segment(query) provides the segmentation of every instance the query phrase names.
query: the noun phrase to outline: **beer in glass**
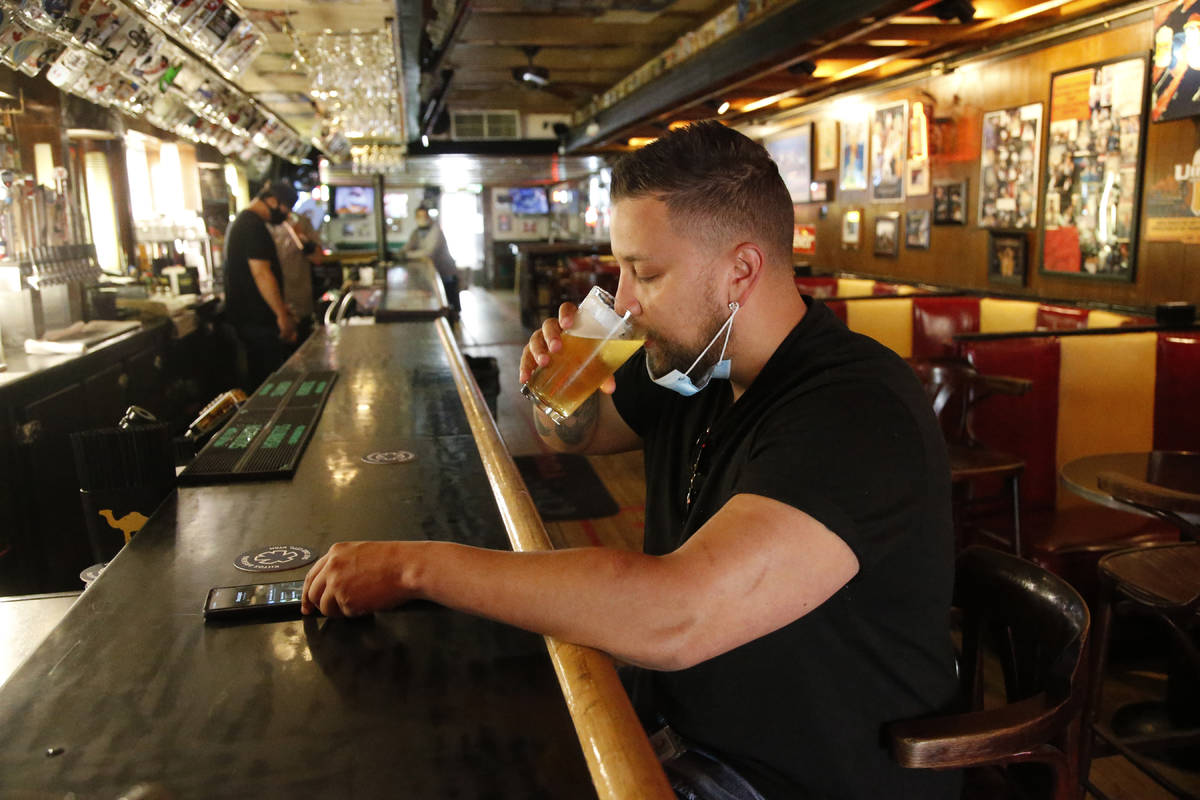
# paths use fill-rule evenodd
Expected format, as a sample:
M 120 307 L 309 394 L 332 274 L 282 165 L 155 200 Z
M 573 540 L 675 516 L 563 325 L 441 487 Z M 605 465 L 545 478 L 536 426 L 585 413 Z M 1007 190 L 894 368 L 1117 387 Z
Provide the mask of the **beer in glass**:
M 623 318 L 615 314 L 613 297 L 599 287 L 593 287 L 579 308 L 573 326 L 562 334 L 562 350 L 552 354 L 550 363 L 537 369 L 521 390 L 539 408 L 557 423 L 561 423 L 598 389 L 601 383 L 643 345 L 643 339 L 634 338 L 633 327 L 628 321 L 628 314 Z

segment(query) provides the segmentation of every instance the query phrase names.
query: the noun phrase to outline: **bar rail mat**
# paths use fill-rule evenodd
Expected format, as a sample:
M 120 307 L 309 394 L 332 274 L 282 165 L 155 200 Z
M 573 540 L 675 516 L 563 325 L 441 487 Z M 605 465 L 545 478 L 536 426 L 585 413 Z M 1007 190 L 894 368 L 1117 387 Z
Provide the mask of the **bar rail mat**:
M 543 521 L 563 521 L 601 518 L 618 514 L 619 507 L 585 456 L 573 454 L 542 454 L 515 457 L 514 461 L 529 491 L 531 497 Z
M 270 376 L 221 431 L 217 432 L 177 479 L 181 485 L 193 485 L 255 480 L 289 479 L 293 476 L 337 377 L 337 371 L 323 370 L 310 372 L 280 371 Z

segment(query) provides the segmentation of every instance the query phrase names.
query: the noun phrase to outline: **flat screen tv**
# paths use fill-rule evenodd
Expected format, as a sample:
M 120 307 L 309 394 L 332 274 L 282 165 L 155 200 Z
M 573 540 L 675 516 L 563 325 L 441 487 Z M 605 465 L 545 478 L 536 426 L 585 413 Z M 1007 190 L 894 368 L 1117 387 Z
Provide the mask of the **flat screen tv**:
M 406 192 L 385 192 L 384 197 L 384 216 L 389 219 L 406 219 L 409 215 L 408 203 L 409 197 Z
M 549 205 L 545 189 L 540 187 L 524 187 L 520 188 L 511 188 L 509 191 L 513 214 L 521 215 L 536 215 L 549 213 Z
M 363 215 L 372 214 L 374 210 L 374 188 L 366 186 L 335 186 L 334 191 L 334 213 L 338 215 Z

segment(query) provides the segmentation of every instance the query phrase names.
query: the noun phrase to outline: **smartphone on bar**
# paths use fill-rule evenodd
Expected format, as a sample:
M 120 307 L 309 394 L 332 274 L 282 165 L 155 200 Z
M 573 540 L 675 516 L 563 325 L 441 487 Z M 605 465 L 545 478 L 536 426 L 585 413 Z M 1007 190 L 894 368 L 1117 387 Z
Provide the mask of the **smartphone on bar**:
M 232 621 L 255 618 L 299 618 L 304 580 L 292 580 L 281 582 L 210 588 L 204 607 L 205 620 L 225 620 Z

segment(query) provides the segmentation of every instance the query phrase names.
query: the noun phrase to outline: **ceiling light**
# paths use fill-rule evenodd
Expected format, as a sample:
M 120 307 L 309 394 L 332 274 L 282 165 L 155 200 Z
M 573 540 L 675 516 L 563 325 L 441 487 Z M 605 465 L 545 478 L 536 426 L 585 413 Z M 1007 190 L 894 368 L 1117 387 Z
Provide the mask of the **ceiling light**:
M 1008 24 L 1049 11 L 1067 4 L 1068 0 L 1051 0 L 1015 12 L 999 19 L 996 23 L 1000 25 Z
M 754 101 L 744 106 L 740 110 L 741 113 L 753 112 L 774 104 L 791 95 L 785 92 Z
M 657 141 L 657 137 L 632 137 L 627 140 L 627 146 L 635 148 L 640 148 Z
M 422 146 L 427 148 L 429 145 L 429 139 L 428 135 L 424 134 L 421 137 Z
M 730 101 L 724 101 L 717 107 L 717 114 L 722 115 L 726 113 L 730 108 Z
M 542 67 L 528 66 L 530 67 L 518 67 L 513 69 L 513 78 L 520 82 L 528 83 L 540 88 L 548 86 L 550 82 L 548 70 Z

